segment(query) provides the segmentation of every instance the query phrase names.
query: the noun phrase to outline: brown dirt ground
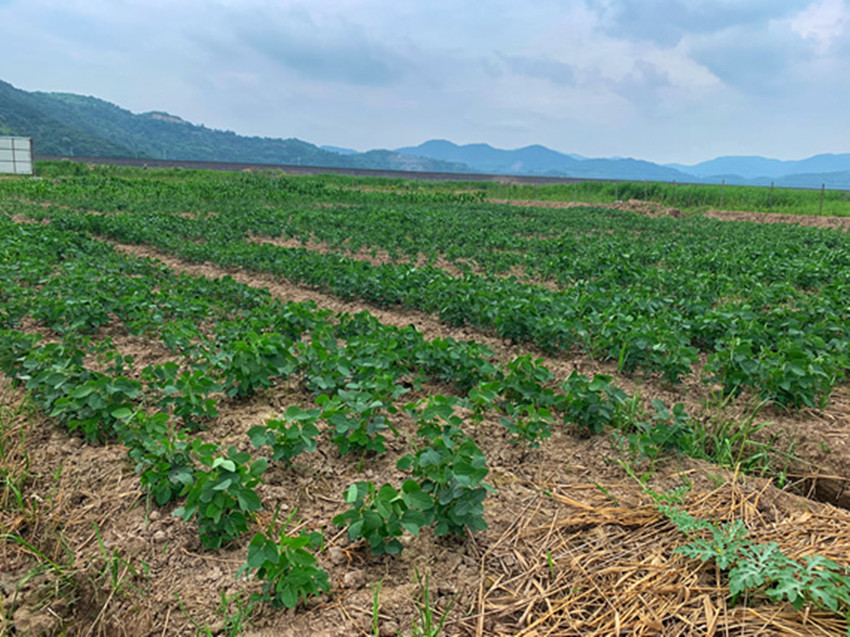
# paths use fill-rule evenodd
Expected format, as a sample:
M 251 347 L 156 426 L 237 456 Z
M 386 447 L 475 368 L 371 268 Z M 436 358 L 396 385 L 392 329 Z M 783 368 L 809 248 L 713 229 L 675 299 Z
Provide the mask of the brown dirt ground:
M 323 530 L 327 542 L 319 564 L 329 571 L 332 592 L 291 611 L 257 610 L 247 635 L 371 635 L 372 586 L 380 582 L 380 635 L 409 634 L 417 597 L 414 570 L 431 572 L 432 600 L 440 610 L 456 599 L 444 635 L 540 635 L 841 634 L 845 626 L 833 615 L 815 610 L 798 613 L 783 605 L 732 606 L 717 573 L 671 551 L 683 539 L 650 505 L 649 499 L 616 462 L 622 455 L 607 437 L 582 438 L 571 431 L 556 431 L 540 450 L 524 451 L 510 444 L 498 423 L 487 421 L 471 432 L 489 460 L 490 482 L 499 492 L 487 500 L 488 529 L 462 540 L 437 539 L 428 533 L 406 540 L 402 556 L 375 558 L 349 541 L 329 520 L 344 509 L 340 491 L 353 480 L 393 481 L 402 477 L 393 460 L 405 450 L 405 440 L 390 440 L 388 456 L 363 462 L 339 457 L 331 447 L 299 459 L 293 469 L 271 468 L 260 491 L 265 511 L 296 512 L 291 529 Z M 244 559 L 245 545 L 203 552 L 194 529 L 144 500 L 123 446 L 90 446 L 62 431 L 27 406 L 20 392 L 0 380 L 4 488 L 0 492 L 0 532 L 22 534 L 63 570 L 29 577 L 36 562 L 32 552 L 6 541 L 0 547 L 0 634 L 192 635 L 205 625 L 215 634 L 227 634 L 222 613 L 217 611 L 222 597 L 258 589 L 256 583 L 237 582 L 234 575 Z M 658 491 L 688 482 L 693 486 L 687 507 L 692 513 L 718 520 L 742 517 L 758 542 L 776 541 L 792 557 L 820 553 L 850 567 L 850 513 L 782 491 L 763 479 L 739 477 L 702 462 L 682 458 L 658 465 L 649 483 Z M 796 441 L 796 452 L 813 464 L 792 467 L 802 485 L 829 494 L 822 484 L 833 484 L 836 501 L 846 505 L 843 487 L 850 472 L 850 401 L 845 387 L 837 389 L 827 409 L 795 414 L 761 412 L 755 420 Z M 289 301 L 311 300 L 335 312 L 369 310 L 382 322 L 400 326 L 413 324 L 429 338 L 440 336 L 483 342 L 505 361 L 525 349 L 468 328 L 448 328 L 426 314 L 368 307 L 253 273 L 187 263 L 139 246 L 117 246 L 130 253 L 159 259 L 174 270 L 212 277 L 228 274 Z M 249 450 L 245 432 L 293 404 L 309 405 L 310 397 L 287 381 L 249 400 L 225 400 L 204 437 Z M 703 408 L 711 389 L 694 378 L 675 388 L 651 378 L 616 378 L 625 391 L 685 404 L 688 411 L 706 419 L 739 418 L 748 411 L 745 398 L 724 410 Z M 138 367 L 168 359 L 168 352 L 113 325 L 102 330 L 122 352 L 135 356 Z M 576 368 L 582 373 L 615 373 L 613 366 L 574 356 L 542 358 L 560 380 Z M 20 484 L 24 505 L 16 508 L 11 484 Z M 398 429 L 409 434 L 412 424 L 399 417 Z M 423 393 L 447 392 L 448 387 L 426 387 Z
M 581 208 L 589 207 L 620 210 L 634 212 L 652 217 L 663 216 L 680 217 L 684 215 L 679 209 L 666 207 L 661 204 L 634 199 L 607 204 L 603 203 L 570 202 L 556 201 L 532 200 L 502 199 L 487 199 L 489 203 L 505 204 L 524 207 L 540 207 L 560 209 Z
M 746 221 L 762 223 L 786 223 L 812 227 L 833 229 L 850 230 L 850 218 L 844 217 L 838 217 L 784 214 L 776 213 L 747 212 L 739 211 L 724 211 L 712 209 L 706 212 L 704 216 L 726 221 Z
M 406 258 L 394 259 L 386 250 L 378 249 L 368 250 L 364 248 L 357 250 L 348 249 L 345 245 L 337 248 L 326 242 L 314 240 L 303 240 L 296 238 L 271 237 L 258 235 L 249 235 L 246 240 L 255 243 L 267 243 L 279 247 L 291 249 L 302 248 L 322 254 L 337 253 L 352 259 L 366 262 L 374 266 L 396 263 L 408 263 L 420 268 L 428 263 L 428 256 L 421 252 L 415 260 Z M 463 273 L 457 266 L 444 258 L 440 257 L 431 264 L 454 277 L 460 277 Z

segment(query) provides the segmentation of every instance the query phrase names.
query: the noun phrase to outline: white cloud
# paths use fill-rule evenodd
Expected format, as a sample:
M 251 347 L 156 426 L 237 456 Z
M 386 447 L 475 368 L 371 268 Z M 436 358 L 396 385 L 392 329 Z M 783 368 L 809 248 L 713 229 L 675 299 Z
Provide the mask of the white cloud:
M 842 0 L 822 0 L 808 7 L 795 16 L 791 21 L 791 26 L 793 30 L 806 40 L 812 42 L 818 54 L 826 54 L 840 39 L 850 35 L 850 7 Z
M 136 111 L 162 109 L 206 125 L 248 134 L 301 138 L 313 142 L 361 148 L 406 146 L 434 137 L 512 147 L 538 143 L 587 155 L 628 155 L 657 160 L 692 161 L 734 152 L 792 157 L 850 149 L 850 127 L 843 125 L 850 92 L 850 27 L 847 0 L 561 0 L 456 2 L 447 0 L 338 0 L 333 3 L 273 0 L 0 0 L 6 58 L 1 78 L 28 90 L 63 90 L 95 95 Z

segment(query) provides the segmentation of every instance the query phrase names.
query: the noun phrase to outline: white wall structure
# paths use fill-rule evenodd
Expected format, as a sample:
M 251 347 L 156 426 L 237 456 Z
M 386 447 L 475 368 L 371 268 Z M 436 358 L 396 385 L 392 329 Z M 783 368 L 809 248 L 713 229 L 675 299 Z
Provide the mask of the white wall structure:
M 33 161 L 32 144 L 31 138 L 23 137 L 16 137 L 0 136 L 0 174 L 19 174 L 32 175 L 34 165 Z

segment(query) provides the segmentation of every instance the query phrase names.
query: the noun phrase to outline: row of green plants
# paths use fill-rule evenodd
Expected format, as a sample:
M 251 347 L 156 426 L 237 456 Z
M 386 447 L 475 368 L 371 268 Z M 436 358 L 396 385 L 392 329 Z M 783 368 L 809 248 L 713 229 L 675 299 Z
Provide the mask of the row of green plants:
M 772 188 L 768 179 L 759 185 L 743 186 L 720 183 L 707 184 L 634 181 L 585 180 L 567 184 L 529 184 L 494 182 L 432 182 L 385 178 L 363 178 L 334 175 L 324 175 L 313 178 L 324 184 L 351 189 L 355 188 L 399 192 L 430 194 L 443 193 L 464 194 L 485 198 L 517 200 L 596 203 L 607 204 L 618 201 L 639 200 L 687 210 L 713 209 L 768 212 L 791 214 L 845 216 L 850 215 L 850 194 L 827 183 L 825 192 L 811 188 L 779 187 Z
M 649 219 L 628 212 L 522 209 L 464 200 L 414 200 L 405 192 L 365 192 L 332 182 L 257 175 L 222 176 L 197 173 L 152 177 L 128 171 L 120 176 L 95 174 L 38 182 L 15 181 L 2 185 L 21 198 L 9 201 L 8 209 L 37 217 L 49 216 L 63 226 L 103 234 L 120 241 L 151 244 L 188 259 L 269 272 L 349 298 L 361 298 L 378 305 L 412 307 L 439 315 L 447 323 L 492 330 L 504 338 L 532 342 L 549 352 L 582 351 L 602 359 L 616 361 L 621 371 L 654 373 L 674 382 L 689 374 L 701 354 L 707 357 L 706 377 L 733 394 L 746 388 L 783 407 L 816 406 L 827 399 L 833 386 L 847 376 L 849 243 L 840 233 L 776 224 L 741 224 L 702 219 Z M 373 265 L 343 257 L 342 249 L 379 249 L 399 258 L 447 259 L 465 274 L 460 279 L 432 266 L 418 268 L 402 264 Z M 330 255 L 252 243 L 248 235 L 321 240 L 336 249 Z M 502 275 L 517 271 L 561 287 L 556 291 Z M 64 206 L 46 210 L 28 200 Z M 80 216 L 91 209 L 113 214 Z M 172 213 L 192 211 L 194 218 Z
M 326 423 L 325 432 L 341 453 L 384 453 L 382 430 L 398 433 L 386 416 L 395 412 L 393 401 L 404 392 L 379 376 L 374 384 L 356 383 L 357 391 L 341 389 L 331 397 L 321 393 L 315 400 L 318 409 L 288 408 L 281 418 L 247 432 L 254 446 L 271 448 L 271 456 L 257 459 L 233 446 L 225 451 L 189 433 L 200 420 L 218 413 L 210 394 L 225 387 L 216 383 L 226 375 L 198 383 L 200 370 L 177 377 L 174 363 L 145 368 L 142 373 L 148 384 L 90 370 L 83 363 L 84 351 L 59 342 L 37 346 L 37 338 L 22 332 L 6 331 L 0 335 L 0 364 L 5 372 L 25 385 L 38 405 L 72 432 L 79 431 L 93 442 L 120 439 L 128 448 L 143 486 L 161 506 L 183 499 L 173 514 L 197 523 L 202 544 L 210 550 L 232 542 L 248 532 L 252 516 L 262 506 L 255 490 L 271 460 L 289 465 L 298 454 L 316 450 L 320 432 L 315 423 L 320 419 Z M 439 396 L 403 407 L 418 422 L 417 437 L 423 442 L 398 461 L 398 468 L 411 474 L 398 489 L 388 484 L 355 483 L 344 494 L 352 508 L 333 521 L 348 528 L 351 540 L 366 539 L 375 554 L 400 552 L 397 536 L 406 531 L 416 534 L 422 527 L 433 527 L 436 536 L 485 528 L 483 502 L 489 487 L 483 482 L 487 474 L 486 459 L 474 440 L 463 432 L 458 406 L 473 410 L 472 421 L 478 421 L 497 403 L 505 425 L 531 446 L 550 434 L 551 413 L 562 410 L 564 418 L 600 432 L 602 423 L 612 423 L 626 396 L 610 386 L 607 378 L 588 379 L 575 373 L 563 384 L 564 394 L 545 386 L 552 376 L 540 363 L 523 356 L 501 380 L 492 380 L 470 391 L 468 399 Z M 665 438 L 654 441 L 658 453 L 668 448 L 681 451 L 677 428 L 670 423 L 658 423 L 643 435 L 665 430 Z M 544 427 L 512 427 L 528 416 Z M 688 430 L 680 406 L 675 411 L 685 436 Z M 293 370 L 277 368 L 278 378 Z
M 13 324 L 29 318 L 50 329 L 59 342 L 41 342 L 37 337 L 14 329 L 0 331 L 0 368 L 28 388 L 37 405 L 73 432 L 95 441 L 122 440 L 145 489 L 160 506 L 176 506 L 174 514 L 197 526 L 202 544 L 208 549 L 248 541 L 243 574 L 253 574 L 263 582 L 254 600 L 292 608 L 302 599 L 330 590 L 327 574 L 316 562 L 324 540 L 320 532 L 287 533 L 292 519 L 255 530 L 255 518 L 262 505 L 256 491 L 271 463 L 290 468 L 299 456 L 327 443 L 356 459 L 385 453 L 388 436 L 405 438 L 407 451 L 395 464 L 404 477 L 399 483 L 354 482 L 341 494 L 348 508 L 333 519 L 353 541 L 362 541 L 375 555 L 400 553 L 402 535 L 430 528 L 435 535 L 459 535 L 486 527 L 484 505 L 488 492 L 486 458 L 474 439 L 477 424 L 486 418 L 499 421 L 518 444 L 532 447 L 542 444 L 559 422 L 572 424 L 586 436 L 615 428 L 632 457 L 653 460 L 673 451 L 705 458 L 707 450 L 697 428 L 679 404 L 671 409 L 654 400 L 650 416 L 605 376 L 589 378 L 575 372 L 560 384 L 540 361 L 523 355 L 501 366 L 493 363 L 486 348 L 447 340 L 425 341 L 416 330 L 385 327 L 368 314 L 333 316 L 307 305 L 276 303 L 266 294 L 226 280 L 218 281 L 174 276 L 154 264 L 116 255 L 96 241 L 48 226 L 9 227 L 0 277 L 3 286 L 17 285 L 33 309 L 7 319 Z M 221 400 L 238 399 L 268 388 L 285 378 L 296 378 L 313 397 L 313 407 L 290 406 L 278 417 L 247 432 L 255 453 L 236 447 L 221 448 L 197 435 L 217 413 Z M 80 320 L 79 313 L 39 314 L 43 296 L 55 296 L 54 279 L 78 276 L 81 286 L 62 281 L 68 306 L 96 308 L 92 313 L 159 340 L 175 354 L 175 360 L 139 370 L 110 344 L 92 337 L 103 320 Z M 76 251 L 41 254 L 38 278 L 10 266 L 16 259 L 64 237 Z M 427 379 L 453 383 L 457 394 L 404 403 L 406 391 Z M 99 291 L 123 278 L 138 292 L 105 312 L 97 308 Z M 404 413 L 416 426 L 415 436 L 400 434 L 398 415 Z M 741 590 L 764 587 L 770 576 L 743 583 Z M 790 601 L 813 601 L 805 591 Z
M 584 278 L 599 279 L 613 258 L 639 265 L 663 264 L 666 270 L 708 266 L 713 273 L 782 280 L 826 257 L 843 243 L 839 235 L 791 227 L 753 229 L 751 224 L 722 223 L 705 219 L 651 219 L 612 210 L 595 213 L 534 208 L 523 209 L 480 202 L 434 200 L 431 204 L 407 200 L 403 193 L 366 192 L 343 188 L 330 188 L 306 179 L 190 172 L 174 172 L 152 178 L 142 170 L 119 178 L 93 174 L 54 181 L 4 181 L 5 207 L 10 214 L 18 209 L 38 215 L 38 207 L 26 208 L 26 202 L 54 203 L 71 210 L 154 215 L 184 213 L 172 220 L 171 231 L 181 229 L 189 236 L 215 235 L 231 239 L 248 231 L 261 235 L 320 240 L 335 246 L 347 245 L 353 249 L 381 248 L 394 256 L 444 256 L 451 261 L 471 260 L 488 271 L 506 271 L 517 265 L 559 281 Z M 566 253 L 582 268 L 574 274 L 566 263 L 550 263 Z M 759 272 L 752 273 L 752 257 L 759 257 Z M 644 238 L 639 244 L 630 240 L 637 232 Z M 757 235 L 742 236 L 742 227 Z M 826 270 L 819 278 L 835 275 Z M 611 245 L 594 245 L 597 239 Z
M 636 181 L 606 182 L 600 181 L 585 181 L 574 184 L 542 185 L 502 184 L 497 183 L 468 185 L 475 192 L 482 192 L 489 197 L 505 199 L 600 203 L 607 204 L 617 201 L 638 200 L 689 211 L 711 209 L 766 212 L 806 215 L 850 216 L 850 197 L 846 190 L 830 189 L 821 193 L 820 189 L 803 188 L 771 187 L 769 181 L 761 185 L 746 186 L 717 184 L 671 183 Z
M 496 198 L 502 199 L 602 203 L 635 199 L 683 209 L 716 208 L 724 210 L 768 211 L 792 214 L 846 216 L 850 213 L 850 197 L 846 190 L 827 189 L 823 193 L 818 189 L 777 187 L 771 189 L 769 182 L 755 186 L 628 181 L 612 182 L 590 180 L 567 184 L 528 184 L 493 182 L 443 182 L 413 181 L 396 178 L 355 177 L 330 174 L 292 178 L 275 171 L 270 171 L 261 177 L 297 181 L 303 190 L 316 194 L 333 193 L 336 198 L 357 191 L 389 195 L 403 195 L 424 202 L 445 200 L 462 194 L 470 199 Z M 221 180 L 221 176 L 206 171 L 163 169 L 148 169 L 143 172 L 136 168 L 113 166 L 90 166 L 68 162 L 43 161 L 38 163 L 38 175 L 52 179 L 91 176 L 138 179 L 142 177 L 162 181 L 180 181 L 215 182 Z
M 832 234 L 807 234 L 798 227 L 771 234 L 766 227 L 748 228 L 746 237 L 735 237 L 725 225 L 721 237 L 742 246 L 735 253 L 709 225 L 696 227 L 701 242 L 718 246 L 704 261 L 695 255 L 689 268 L 650 265 L 665 248 L 663 243 L 656 244 L 654 252 L 639 256 L 626 234 L 606 245 L 587 244 L 580 257 L 565 248 L 557 262 L 583 268 L 571 286 L 557 292 L 510 278 L 490 277 L 470 272 L 460 279 L 435 267 L 398 264 L 373 265 L 347 257 L 246 241 L 212 222 L 177 223 L 171 215 L 84 216 L 63 214 L 53 218 L 60 226 L 107 235 L 120 241 L 152 244 L 188 259 L 276 274 L 297 282 L 319 287 L 344 298 L 359 298 L 380 306 L 404 306 L 435 313 L 447 324 L 491 330 L 503 338 L 533 343 L 549 353 L 583 351 L 597 358 L 616 361 L 622 373 L 656 373 L 674 383 L 689 375 L 702 352 L 707 356 L 706 379 L 721 383 L 728 394 L 750 389 L 762 398 L 787 407 L 815 406 L 827 399 L 833 386 L 846 377 L 850 290 L 846 277 L 850 249 Z M 669 238 L 680 261 L 688 255 L 681 234 Z M 758 263 L 758 250 L 766 251 L 759 270 L 743 275 L 744 263 Z M 614 263 L 603 263 L 609 249 L 619 257 Z
M 568 213 L 559 210 L 527 209 L 518 215 L 514 208 L 466 201 L 410 202 L 404 193 L 364 192 L 323 182 L 252 175 L 226 176 L 197 173 L 150 177 L 140 170 L 119 177 L 94 174 L 51 182 L 9 182 L 21 191 L 20 196 L 83 210 L 133 213 L 133 220 L 92 222 L 92 229 L 126 242 L 151 242 L 189 258 L 208 259 L 248 233 L 315 239 L 340 247 L 379 248 L 397 256 L 443 256 L 462 268 L 472 264 L 490 276 L 519 269 L 567 288 L 564 295 L 477 280 L 463 287 L 444 282 L 439 271 L 417 276 L 398 268 L 365 269 L 350 263 L 325 263 L 295 250 L 247 255 L 241 247 L 219 261 L 252 265 L 302 281 L 388 305 L 401 302 L 436 313 L 445 308 L 441 300 L 457 297 L 460 307 L 445 306 L 446 321 L 464 321 L 497 329 L 503 335 L 531 340 L 555 348 L 581 347 L 595 356 L 623 362 L 623 369 L 655 370 L 673 377 L 689 368 L 693 348 L 710 354 L 736 339 L 748 340 L 750 326 L 769 323 L 769 343 L 781 338 L 776 353 L 750 338 L 756 355 L 769 370 L 759 374 L 741 373 L 752 387 L 772 387 L 771 377 L 793 371 L 784 361 L 786 348 L 801 350 L 831 377 L 843 364 L 831 365 L 839 348 L 829 346 L 842 322 L 846 299 L 847 242 L 839 234 L 786 226 L 725 223 L 704 219 L 648 219 L 624 212 Z M 764 390 L 782 404 L 816 403 L 829 381 L 819 381 L 814 373 L 798 397 L 783 388 Z M 466 306 L 479 297 L 483 306 L 494 296 L 508 299 L 496 317 Z M 793 324 L 821 324 L 813 343 L 792 333 Z M 515 320 L 504 311 L 543 308 L 543 315 Z M 308 268 L 266 264 L 270 261 L 311 261 Z M 653 342 L 661 349 L 623 347 L 637 340 Z M 196 212 L 197 220 L 160 213 Z M 37 216 L 54 214 L 32 205 L 28 210 Z M 812 304 L 815 293 L 829 302 Z M 414 294 L 419 289 L 428 291 L 425 299 Z M 399 279 L 409 280 L 410 286 L 393 284 Z M 674 359 L 665 370 L 664 357 Z

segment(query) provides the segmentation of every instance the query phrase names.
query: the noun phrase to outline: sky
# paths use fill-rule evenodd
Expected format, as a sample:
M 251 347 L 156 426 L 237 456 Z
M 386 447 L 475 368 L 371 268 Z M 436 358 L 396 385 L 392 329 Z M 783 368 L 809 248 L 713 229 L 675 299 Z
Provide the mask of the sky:
M 334 0 L 0 0 L 0 78 L 22 89 L 90 94 L 135 112 L 166 111 L 198 124 L 246 135 L 289 138 L 362 150 L 416 145 L 429 139 L 448 139 L 458 144 L 484 142 L 503 149 L 535 144 L 590 157 L 626 156 L 658 162 L 694 163 L 724 155 L 759 155 L 781 159 L 798 159 L 821 153 L 850 151 L 850 0 L 477 0 Z

